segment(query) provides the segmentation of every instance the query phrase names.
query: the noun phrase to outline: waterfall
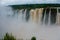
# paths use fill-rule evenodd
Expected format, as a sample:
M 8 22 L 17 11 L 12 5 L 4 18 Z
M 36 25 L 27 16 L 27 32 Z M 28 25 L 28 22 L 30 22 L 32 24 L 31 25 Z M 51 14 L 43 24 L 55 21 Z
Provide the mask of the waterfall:
M 43 25 L 45 25 L 45 21 L 46 15 L 46 9 L 44 14 L 43 21 Z
M 32 37 L 35 36 L 37 40 L 59 40 L 60 38 L 59 38 L 60 36 L 59 35 L 60 35 L 60 31 L 59 30 L 60 30 L 60 26 L 56 26 L 54 25 L 54 26 L 52 26 L 50 25 L 52 22 L 51 20 L 52 20 L 51 18 L 53 17 L 54 18 L 55 16 L 52 14 L 53 12 L 51 13 L 51 10 L 48 12 L 48 14 L 46 12 L 48 11 L 45 9 L 45 10 L 44 9 L 42 11 L 40 11 L 41 8 L 37 10 L 38 12 L 36 12 L 34 8 L 32 13 L 30 12 L 31 10 L 30 9 L 20 9 L 18 10 L 17 8 L 16 10 L 12 10 L 12 8 L 7 7 L 5 8 L 5 7 L 2 7 L 0 8 L 0 13 L 1 15 L 0 15 L 0 38 L 2 38 L 6 32 L 11 33 L 18 39 L 28 40 L 31 39 Z M 45 25 L 46 25 L 45 23 L 46 23 L 46 20 L 49 20 L 47 21 L 47 25 L 49 25 L 49 26 L 46 27 Z M 44 10 L 44 14 L 42 15 L 42 12 Z M 40 24 L 39 23 L 43 22 L 43 25 Z M 36 23 L 36 21 L 35 20 L 37 20 L 37 22 L 39 22 L 39 23 Z M 34 22 L 34 24 L 32 22 Z M 9 15 L 7 16 L 7 15 Z M 41 18 L 43 18 L 41 19 Z M 31 22 L 31 21 L 33 21 Z M 40 11 L 40 12 L 39 11 Z M 35 13 L 36 13 L 36 14 Z M 38 14 L 37 13 L 38 13 Z M 31 15 L 32 14 L 32 15 Z M 37 15 L 36 14 L 37 14 Z M 51 17 L 52 16 L 52 17 Z M 54 16 L 54 17 L 53 16 Z M 42 20 L 42 21 L 41 21 Z M 39 24 L 39 25 L 38 24 Z
M 50 25 L 50 24 L 51 20 L 50 22 L 51 18 L 50 20 L 51 14 L 51 10 L 50 8 L 48 20 L 48 25 Z
M 47 24 L 47 25 L 50 25 L 52 23 L 53 23 L 52 20 L 54 21 L 53 19 L 54 19 L 54 16 L 56 13 L 55 14 L 53 13 L 53 14 L 51 14 L 51 9 L 50 8 L 44 9 L 45 11 L 42 10 L 44 12 L 42 16 L 42 23 L 43 23 L 43 25 L 46 25 Z M 31 11 L 30 9 L 21 9 L 21 10 L 15 10 L 14 14 L 13 15 L 17 15 L 17 18 L 18 18 L 18 15 L 21 15 L 23 21 L 25 21 L 28 22 L 30 20 L 31 21 L 30 19 L 31 19 L 30 15 L 31 16 L 31 12 L 30 11 Z M 42 12 L 39 12 L 39 9 L 35 9 L 34 12 L 32 13 L 32 21 L 36 22 L 36 23 L 40 22 L 41 23 L 40 18 L 41 18 L 41 14 L 38 14 Z M 19 11 L 21 11 L 20 13 Z M 53 19 L 51 19 L 53 17 Z M 51 16 L 53 16 L 51 17 Z M 41 11 L 41 10 L 40 10 Z
M 51 20 L 50 18 L 51 14 L 51 10 L 49 8 L 45 9 L 45 11 L 43 17 L 44 15 L 43 20 L 43 25 L 50 25 L 50 20 Z
M 25 16 L 26 12 L 25 11 L 27 10 L 23 9 L 22 10 L 22 20 L 24 21 L 25 20 Z

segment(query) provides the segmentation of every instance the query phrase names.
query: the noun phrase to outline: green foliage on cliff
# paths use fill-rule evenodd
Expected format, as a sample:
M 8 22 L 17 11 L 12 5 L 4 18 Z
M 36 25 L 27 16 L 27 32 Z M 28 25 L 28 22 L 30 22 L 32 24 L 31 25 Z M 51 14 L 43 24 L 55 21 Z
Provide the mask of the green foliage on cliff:
M 8 5 L 10 6 L 14 9 L 30 9 L 41 8 L 52 7 L 60 7 L 60 4 L 19 4 L 17 5 Z

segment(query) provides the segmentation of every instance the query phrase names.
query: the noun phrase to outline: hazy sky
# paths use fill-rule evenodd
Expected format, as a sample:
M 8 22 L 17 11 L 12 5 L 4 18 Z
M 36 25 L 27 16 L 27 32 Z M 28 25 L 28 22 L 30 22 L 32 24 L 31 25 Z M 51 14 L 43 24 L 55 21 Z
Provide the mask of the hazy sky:
M 0 0 L 0 4 L 5 4 L 3 5 L 10 4 L 30 4 L 41 3 L 60 3 L 60 0 Z

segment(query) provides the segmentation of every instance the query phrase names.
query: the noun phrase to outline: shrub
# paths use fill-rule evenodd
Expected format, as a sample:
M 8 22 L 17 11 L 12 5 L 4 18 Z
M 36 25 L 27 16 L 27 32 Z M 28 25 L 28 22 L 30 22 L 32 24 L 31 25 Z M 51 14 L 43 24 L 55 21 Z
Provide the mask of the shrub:
M 36 40 L 36 37 L 32 37 L 31 40 Z
M 14 38 L 14 37 L 11 33 L 11 35 L 7 33 L 6 33 L 3 39 L 4 40 L 16 40 L 16 38 Z

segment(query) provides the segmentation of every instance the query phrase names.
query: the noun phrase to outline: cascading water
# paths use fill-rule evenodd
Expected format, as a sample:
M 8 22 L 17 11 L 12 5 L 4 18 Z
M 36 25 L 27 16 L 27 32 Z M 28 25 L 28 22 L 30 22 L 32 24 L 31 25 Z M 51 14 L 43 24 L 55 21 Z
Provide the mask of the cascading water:
M 49 26 L 50 24 L 50 19 L 51 13 L 50 15 L 51 11 L 50 9 L 49 13 L 48 24 Z
M 43 25 L 45 25 L 45 21 L 46 15 L 46 9 L 45 11 L 43 21 Z
M 50 25 L 49 26 L 42 26 L 41 24 L 35 24 L 35 23 L 32 23 L 32 21 L 31 20 L 32 18 L 31 18 L 31 14 L 29 13 L 31 11 L 27 9 L 16 10 L 14 14 L 14 11 L 10 7 L 5 7 L 4 5 L 3 7 L 0 7 L 0 38 L 3 38 L 4 35 L 6 32 L 11 33 L 18 39 L 28 40 L 31 39 L 31 37 L 35 36 L 37 40 L 60 40 L 60 31 L 59 30 L 60 30 L 60 27 L 55 25 L 54 26 L 50 26 Z M 50 20 L 50 16 L 51 15 L 49 11 L 49 20 Z M 35 14 L 33 14 L 35 18 L 36 16 Z M 43 19 L 44 21 L 43 23 L 45 22 L 45 18 Z M 41 19 L 41 16 L 38 18 Z M 50 24 L 50 22 L 48 21 L 49 23 L 48 24 Z M 27 12 L 27 10 L 29 11 Z M 44 17 L 46 17 L 46 15 Z M 46 12 L 45 13 L 46 14 Z M 26 20 L 28 20 L 26 21 Z M 28 13 L 29 13 L 29 14 Z M 28 19 L 27 19 L 28 18 Z M 31 18 L 31 19 L 30 18 Z M 35 22 L 35 21 L 34 21 Z

